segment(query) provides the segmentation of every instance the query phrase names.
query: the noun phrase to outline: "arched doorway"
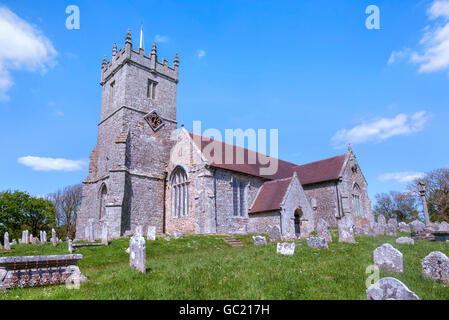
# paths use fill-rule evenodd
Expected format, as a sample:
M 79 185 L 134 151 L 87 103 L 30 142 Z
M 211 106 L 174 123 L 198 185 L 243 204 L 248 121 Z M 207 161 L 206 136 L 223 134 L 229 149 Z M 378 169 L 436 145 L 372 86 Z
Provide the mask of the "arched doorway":
M 298 208 L 299 209 L 296 209 L 294 214 L 294 218 L 295 234 L 298 239 L 300 237 L 301 229 L 301 219 L 303 215 L 303 213 L 302 209 Z

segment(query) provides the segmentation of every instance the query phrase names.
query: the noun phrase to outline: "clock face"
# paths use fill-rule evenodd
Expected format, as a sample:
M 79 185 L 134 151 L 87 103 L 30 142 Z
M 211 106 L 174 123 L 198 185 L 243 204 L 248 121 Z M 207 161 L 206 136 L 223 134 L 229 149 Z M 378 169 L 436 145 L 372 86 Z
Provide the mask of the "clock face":
M 145 119 L 153 130 L 154 131 L 158 130 L 164 123 L 163 121 L 155 111 L 151 111 L 147 116 L 146 114 Z

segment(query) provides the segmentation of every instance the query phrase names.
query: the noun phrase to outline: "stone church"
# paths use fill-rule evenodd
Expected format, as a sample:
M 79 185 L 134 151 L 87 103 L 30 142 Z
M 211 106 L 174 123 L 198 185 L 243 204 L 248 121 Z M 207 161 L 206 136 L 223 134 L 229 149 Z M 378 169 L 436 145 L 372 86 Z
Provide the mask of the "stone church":
M 76 239 L 86 239 L 85 231 L 89 221 L 94 224 L 96 238 L 100 237 L 103 225 L 107 225 L 110 237 L 120 237 L 135 231 L 137 226 L 155 226 L 158 233 L 172 233 L 176 231 L 199 234 L 268 233 L 272 238 L 289 239 L 307 236 L 314 231 L 317 221 L 322 218 L 331 226 L 337 226 L 342 217 L 349 216 L 355 226 L 372 225 L 374 220 L 367 191 L 367 182 L 350 147 L 347 153 L 331 158 L 307 164 L 299 165 L 276 159 L 277 169 L 273 174 L 265 174 L 262 169 L 268 157 L 249 150 L 188 132 L 184 127 L 178 128 L 176 95 L 179 76 L 179 59 L 176 53 L 172 66 L 165 60 L 159 61 L 155 43 L 147 56 L 143 48 L 133 49 L 131 34 L 128 30 L 124 48 L 118 50 L 114 43 L 111 61 L 103 60 L 101 78 L 102 94 L 97 143 L 90 156 L 89 174 L 83 183 L 82 203 L 77 218 Z M 223 158 L 225 152 L 231 152 L 233 162 Z M 243 161 L 235 161 L 237 154 L 243 155 Z

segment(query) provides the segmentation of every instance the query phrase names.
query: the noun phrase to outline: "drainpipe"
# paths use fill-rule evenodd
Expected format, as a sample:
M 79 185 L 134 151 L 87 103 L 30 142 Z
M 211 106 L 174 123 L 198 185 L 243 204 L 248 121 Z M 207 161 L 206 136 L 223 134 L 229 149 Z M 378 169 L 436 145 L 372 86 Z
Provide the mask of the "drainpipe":
M 336 187 L 337 203 L 338 215 L 337 219 L 341 219 L 342 217 L 341 203 L 340 199 L 340 195 L 338 185 L 339 181 L 337 179 L 336 183 Z
M 216 175 L 216 170 L 217 169 L 213 168 L 213 172 L 214 186 L 214 203 L 215 221 L 215 233 L 218 233 L 218 227 L 217 210 L 217 200 Z
M 168 174 L 166 171 L 164 174 L 164 185 L 163 200 L 164 198 L 163 205 L 163 228 L 162 233 L 165 234 L 166 232 L 166 197 L 167 191 L 166 193 L 167 181 Z

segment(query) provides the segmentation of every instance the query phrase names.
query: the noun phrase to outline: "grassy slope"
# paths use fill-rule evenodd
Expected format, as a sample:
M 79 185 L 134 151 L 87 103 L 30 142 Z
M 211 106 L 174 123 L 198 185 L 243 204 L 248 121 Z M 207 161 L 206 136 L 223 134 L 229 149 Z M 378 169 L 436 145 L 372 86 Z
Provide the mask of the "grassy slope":
M 128 254 L 124 251 L 128 246 L 128 239 L 115 240 L 107 247 L 81 248 L 75 251 L 84 255 L 79 265 L 84 275 L 88 277 L 89 281 L 81 285 L 80 290 L 69 290 L 64 286 L 56 286 L 41 288 L 16 289 L 0 293 L 0 299 L 365 299 L 366 267 L 372 263 L 373 250 L 384 243 L 390 243 L 404 254 L 404 274 L 398 274 L 381 271 L 380 277 L 393 276 L 402 281 L 422 299 L 449 299 L 449 287 L 432 281 L 423 279 L 421 275 L 421 259 L 432 251 L 441 251 L 449 256 L 449 244 L 419 241 L 413 246 L 395 244 L 394 237 L 357 237 L 357 245 L 349 244 L 329 243 L 329 250 L 320 250 L 308 248 L 304 240 L 298 240 L 295 256 L 282 256 L 276 254 L 276 244 L 272 243 L 265 247 L 254 247 L 250 236 L 236 236 L 247 245 L 242 248 L 232 248 L 222 240 L 223 236 L 185 236 L 181 239 L 168 241 L 161 238 L 152 242 L 147 241 L 147 274 L 141 274 L 128 266 Z M 16 245 L 14 255 L 67 254 L 67 245 L 63 243 L 54 248 L 51 244 L 43 245 Z

